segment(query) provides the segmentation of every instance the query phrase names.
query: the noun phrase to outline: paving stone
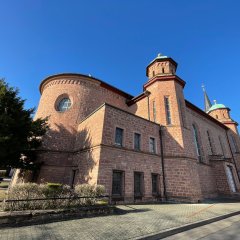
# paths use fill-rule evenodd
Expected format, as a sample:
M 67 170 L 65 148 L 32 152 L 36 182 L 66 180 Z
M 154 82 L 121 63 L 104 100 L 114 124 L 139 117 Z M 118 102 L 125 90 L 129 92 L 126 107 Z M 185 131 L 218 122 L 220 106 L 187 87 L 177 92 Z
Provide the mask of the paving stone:
M 234 212 L 240 210 L 240 203 L 221 203 L 219 204 L 169 204 L 135 205 L 130 205 L 118 206 L 122 214 L 95 217 L 50 223 L 21 227 L 8 228 L 0 230 L 0 239 L 7 240 L 28 240 L 32 239 L 37 240 L 41 239 L 48 240 L 62 240 L 73 239 L 94 240 L 115 240 L 138 239 L 164 231 L 173 228 L 222 215 Z

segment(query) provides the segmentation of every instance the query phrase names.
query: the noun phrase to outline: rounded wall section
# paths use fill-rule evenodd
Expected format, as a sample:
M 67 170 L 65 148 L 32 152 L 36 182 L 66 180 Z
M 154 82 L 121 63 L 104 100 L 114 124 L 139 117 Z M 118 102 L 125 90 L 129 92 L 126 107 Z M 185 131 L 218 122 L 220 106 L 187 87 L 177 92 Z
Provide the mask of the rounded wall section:
M 45 138 L 43 148 L 60 151 L 71 151 L 74 147 L 75 136 L 78 124 L 86 117 L 101 105 L 106 102 L 121 108 L 126 109 L 126 98 L 108 89 L 101 86 L 101 81 L 82 75 L 84 76 L 66 75 L 58 75 L 45 79 L 40 86 L 41 96 L 38 108 L 35 118 L 41 118 L 48 117 L 50 128 Z M 64 99 L 70 99 L 65 105 L 64 111 L 59 110 L 59 104 Z M 69 102 L 71 103 L 69 107 Z
M 209 113 L 208 114 L 214 118 L 220 121 L 231 120 L 230 117 L 229 113 L 230 109 L 228 108 L 219 108 L 221 109 L 216 109 L 209 111 Z

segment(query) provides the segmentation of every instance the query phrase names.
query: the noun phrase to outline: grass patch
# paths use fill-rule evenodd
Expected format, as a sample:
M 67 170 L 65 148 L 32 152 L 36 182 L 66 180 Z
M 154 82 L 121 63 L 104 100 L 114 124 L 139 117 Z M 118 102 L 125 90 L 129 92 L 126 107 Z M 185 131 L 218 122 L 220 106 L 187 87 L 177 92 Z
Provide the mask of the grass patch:
M 97 204 L 102 205 L 108 205 L 108 200 L 101 200 L 97 201 Z
M 1 182 L 0 184 L 0 188 L 8 188 L 9 184 L 9 182 Z
M 3 200 L 6 196 L 6 190 L 2 190 L 1 188 L 0 193 L 0 200 Z

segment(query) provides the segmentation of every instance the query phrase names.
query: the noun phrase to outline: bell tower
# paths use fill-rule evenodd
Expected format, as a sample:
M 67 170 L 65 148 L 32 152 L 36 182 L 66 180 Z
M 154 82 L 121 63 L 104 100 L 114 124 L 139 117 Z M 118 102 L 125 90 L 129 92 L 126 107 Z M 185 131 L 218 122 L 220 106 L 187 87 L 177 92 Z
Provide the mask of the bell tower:
M 177 67 L 177 63 L 171 58 L 163 55 L 162 54 L 158 54 L 158 56 L 148 65 L 147 69 L 146 74 L 149 79 L 149 80 L 156 76 L 173 75 L 175 75 Z
M 234 132 L 237 134 L 238 134 L 238 128 L 237 130 L 238 123 L 233 120 L 230 115 L 230 111 L 231 111 L 229 108 L 222 104 L 217 104 L 216 100 L 214 100 L 214 105 L 212 105 L 210 109 L 209 109 L 207 113 L 211 116 L 219 121 L 228 127 Z

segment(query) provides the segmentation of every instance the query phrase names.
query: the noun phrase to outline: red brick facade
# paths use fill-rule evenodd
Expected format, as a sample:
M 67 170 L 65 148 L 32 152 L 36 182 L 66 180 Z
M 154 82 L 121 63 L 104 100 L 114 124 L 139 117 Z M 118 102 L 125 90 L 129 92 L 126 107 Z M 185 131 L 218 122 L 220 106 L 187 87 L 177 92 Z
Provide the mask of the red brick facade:
M 185 82 L 176 75 L 177 64 L 172 58 L 158 57 L 147 68 L 148 82 L 143 85 L 144 92 L 138 96 L 134 97 L 95 78 L 79 74 L 62 74 L 51 76 L 44 80 L 40 86 L 41 96 L 36 118 L 49 116 L 50 130 L 44 140 L 43 148 L 39 152 L 38 159 L 43 163 L 35 181 L 59 182 L 71 185 L 78 183 L 103 184 L 106 188 L 106 193 L 112 195 L 113 191 L 113 172 L 115 172 L 119 186 L 114 186 L 122 192 L 115 200 L 135 201 L 154 200 L 160 198 L 171 198 L 195 201 L 224 194 L 235 194 L 230 184 L 235 184 L 236 192 L 240 190 L 239 179 L 237 173 L 240 169 L 240 142 L 236 124 L 230 117 L 228 108 L 214 110 L 208 114 L 185 100 L 183 90 Z M 71 106 L 66 112 L 60 112 L 58 108 L 59 102 L 64 98 L 70 98 Z M 117 127 L 122 133 L 122 144 L 115 144 Z M 136 149 L 134 140 L 136 133 L 139 138 L 140 149 Z M 136 197 L 137 191 L 141 190 L 141 196 Z M 231 172 L 233 177 L 231 181 L 228 176 Z M 157 193 L 153 191 L 154 186 L 157 187 Z M 197 134 L 197 145 L 195 138 Z

